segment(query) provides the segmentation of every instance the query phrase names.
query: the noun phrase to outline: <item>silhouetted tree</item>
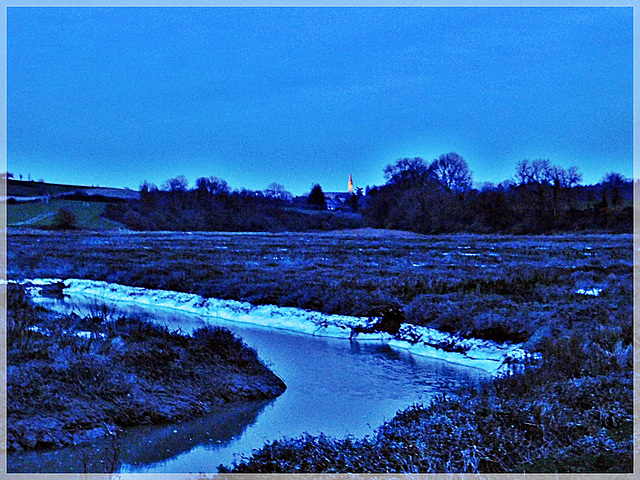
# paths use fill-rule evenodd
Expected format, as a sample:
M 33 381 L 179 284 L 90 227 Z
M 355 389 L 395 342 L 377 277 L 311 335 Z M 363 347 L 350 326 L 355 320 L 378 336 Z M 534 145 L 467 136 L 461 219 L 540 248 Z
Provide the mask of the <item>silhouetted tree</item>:
M 217 177 L 209 176 L 211 177 L 201 177 L 196 180 L 196 189 L 202 192 L 206 192 L 212 194 L 212 195 L 229 194 L 231 190 L 227 182 L 224 180 Z
M 472 182 L 472 172 L 470 171 L 466 162 L 461 156 L 454 152 L 442 155 L 433 161 L 429 167 L 429 171 L 432 172 L 440 183 L 447 191 L 455 193 L 462 193 L 471 188 Z
M 561 211 L 568 207 L 571 207 L 571 189 L 581 181 L 582 176 L 574 165 L 567 170 L 557 165 L 550 165 L 547 175 L 552 186 L 553 197 L 552 202 L 553 216 L 557 217 Z
M 398 160 L 393 164 L 387 165 L 384 170 L 384 176 L 387 180 L 387 184 L 405 185 L 408 184 L 418 184 L 426 182 L 432 175 L 430 174 L 429 167 L 425 160 L 419 157 L 411 158 L 403 158 Z
M 326 199 L 322 190 L 321 186 L 318 184 L 314 184 L 309 195 L 307 199 L 307 204 L 311 206 L 312 208 L 326 210 L 327 206 Z
M 357 187 L 355 193 L 352 193 L 348 200 L 348 203 L 351 208 L 354 212 L 358 212 L 360 208 L 362 202 L 361 201 L 363 197 L 363 189 L 359 187 Z
M 155 184 L 151 183 L 146 180 L 144 180 L 140 185 L 139 189 L 141 193 L 147 193 L 155 191 L 159 190 L 158 189 L 158 188 Z
M 573 166 L 566 170 L 560 166 L 554 165 L 547 159 L 539 159 L 534 161 L 524 160 L 518 163 L 516 171 L 516 178 L 519 182 L 515 189 L 518 206 L 522 219 L 522 225 L 525 232 L 536 232 L 547 231 L 553 228 L 563 228 L 571 219 L 567 217 L 568 211 L 573 208 L 572 199 L 574 188 L 580 183 L 582 176 L 577 167 Z
M 550 161 L 547 159 L 539 159 L 531 161 L 527 159 L 525 159 L 517 163 L 516 174 L 516 179 L 519 185 L 531 184 L 538 185 L 543 185 L 548 184 L 550 178 L 548 174 L 551 167 Z
M 183 192 L 187 190 L 188 186 L 188 181 L 184 176 L 180 175 L 180 176 L 170 179 L 164 182 L 162 186 L 163 190 L 171 192 Z
M 264 195 L 269 198 L 286 201 L 290 201 L 293 197 L 293 195 L 285 189 L 283 185 L 276 183 L 271 183 L 264 192 Z
M 609 172 L 604 176 L 602 180 L 603 192 L 603 196 L 606 196 L 608 194 L 612 205 L 619 205 L 621 202 L 621 192 L 626 182 L 625 176 L 615 172 Z

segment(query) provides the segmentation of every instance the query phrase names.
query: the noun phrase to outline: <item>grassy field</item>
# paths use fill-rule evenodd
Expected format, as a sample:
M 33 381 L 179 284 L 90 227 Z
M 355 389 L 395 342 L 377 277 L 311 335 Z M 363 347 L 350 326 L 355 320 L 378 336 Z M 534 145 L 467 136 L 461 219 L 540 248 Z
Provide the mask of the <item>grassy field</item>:
M 78 226 L 81 228 L 95 230 L 108 229 L 119 229 L 123 227 L 118 223 L 101 217 L 106 205 L 105 203 L 64 200 L 52 200 L 48 203 L 40 202 L 29 202 L 7 205 L 7 225 L 19 227 L 47 227 L 51 226 L 54 218 L 59 209 L 64 208 L 68 209 L 74 213 L 78 220 Z
M 13 278 L 50 277 L 95 279 L 135 286 L 182 291 L 216 298 L 244 300 L 257 304 L 276 304 L 350 315 L 368 315 L 375 307 L 394 306 L 404 308 L 408 321 L 478 336 L 485 330 L 501 328 L 516 339 L 526 339 L 551 319 L 596 301 L 613 300 L 612 305 L 631 305 L 632 283 L 632 236 L 626 235 L 498 236 L 461 235 L 430 236 L 365 229 L 355 231 L 314 234 L 94 233 L 10 232 L 8 238 L 8 275 Z M 599 298 L 576 294 L 577 289 L 602 288 Z
M 66 233 L 10 229 L 8 233 L 8 278 L 58 277 L 103 280 L 127 285 L 183 291 L 213 297 L 311 309 L 331 313 L 367 316 L 380 307 L 400 307 L 408 321 L 471 337 L 523 342 L 526 349 L 542 353 L 543 367 L 487 386 L 483 389 L 460 393 L 462 397 L 406 412 L 379 431 L 375 438 L 352 443 L 323 438 L 304 438 L 273 444 L 237 469 L 241 471 L 385 471 L 389 472 L 468 471 L 630 471 L 632 462 L 633 235 L 486 236 L 474 235 L 431 236 L 366 229 L 350 231 L 301 234 L 269 234 L 82 232 Z M 323 454 L 327 459 L 341 455 L 345 459 L 341 467 L 321 461 Z

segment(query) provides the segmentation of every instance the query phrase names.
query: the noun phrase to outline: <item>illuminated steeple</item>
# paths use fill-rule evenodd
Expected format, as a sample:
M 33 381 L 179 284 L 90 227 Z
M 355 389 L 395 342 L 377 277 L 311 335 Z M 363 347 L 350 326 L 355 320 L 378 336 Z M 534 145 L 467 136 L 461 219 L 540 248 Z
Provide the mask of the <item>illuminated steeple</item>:
M 353 185 L 352 176 L 350 173 L 349 177 L 348 186 L 348 192 L 352 194 L 353 194 Z

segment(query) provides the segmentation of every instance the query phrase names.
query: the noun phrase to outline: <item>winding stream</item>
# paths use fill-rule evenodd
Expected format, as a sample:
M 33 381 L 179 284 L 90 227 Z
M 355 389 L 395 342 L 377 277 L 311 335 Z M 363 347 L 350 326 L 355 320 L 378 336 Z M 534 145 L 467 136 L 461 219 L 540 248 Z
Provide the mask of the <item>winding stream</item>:
M 296 437 L 305 432 L 340 437 L 351 435 L 358 437 L 372 434 L 375 428 L 412 404 L 428 402 L 435 394 L 444 393 L 459 385 L 477 381 L 488 376 L 484 371 L 393 350 L 384 343 L 375 341 L 361 342 L 314 336 L 227 321 L 168 309 L 102 302 L 116 315 L 129 314 L 152 320 L 188 332 L 207 324 L 227 327 L 257 351 L 260 357 L 287 385 L 285 393 L 270 402 L 223 408 L 201 419 L 162 427 L 140 427 L 128 430 L 122 435 L 119 473 L 183 473 L 216 472 L 220 463 L 228 466 L 268 442 L 284 437 Z M 112 446 L 105 443 L 46 452 L 15 453 L 8 456 L 9 472 L 70 472 L 99 471 Z M 84 312 L 96 306 L 96 300 L 78 295 L 65 296 L 64 300 L 38 297 L 37 302 L 54 310 Z

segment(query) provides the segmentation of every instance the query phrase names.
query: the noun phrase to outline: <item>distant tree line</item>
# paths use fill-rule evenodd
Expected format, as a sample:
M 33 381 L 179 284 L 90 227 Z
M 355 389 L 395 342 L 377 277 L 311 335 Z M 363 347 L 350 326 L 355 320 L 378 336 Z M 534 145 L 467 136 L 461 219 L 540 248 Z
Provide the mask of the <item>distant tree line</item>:
M 106 207 L 104 217 L 120 222 L 135 230 L 208 231 L 290 231 L 329 230 L 362 227 L 362 218 L 327 211 L 305 212 L 293 207 L 293 196 L 280 185 L 273 182 L 265 191 L 232 190 L 226 181 L 216 177 L 202 177 L 197 179 L 195 188 L 189 189 L 186 177 L 181 176 L 167 180 L 160 188 L 145 181 L 140 188 L 140 199 L 131 201 L 110 204 Z
M 368 189 L 363 214 L 366 224 L 379 228 L 399 229 L 423 233 L 469 232 L 488 233 L 540 233 L 560 231 L 604 230 L 618 232 L 631 232 L 633 226 L 632 183 L 617 173 L 608 173 L 600 184 L 593 186 L 581 186 L 582 175 L 575 166 L 565 169 L 546 160 L 523 160 L 517 164 L 515 178 L 496 185 L 488 184 L 478 189 L 472 188 L 472 174 L 463 158 L 453 152 L 441 156 L 430 162 L 418 157 L 401 159 L 385 168 L 386 185 Z
M 633 182 L 614 172 L 607 174 L 598 185 L 581 186 L 582 175 L 576 166 L 565 169 L 545 159 L 519 161 L 514 179 L 474 188 L 472 174 L 465 160 L 453 151 L 429 162 L 419 157 L 400 159 L 384 168 L 386 184 L 367 188 L 366 195 L 356 195 L 341 208 L 352 213 L 326 211 L 327 203 L 320 184 L 314 184 L 308 195 L 294 198 L 282 185 L 272 183 L 265 191 L 232 190 L 225 180 L 215 177 L 200 177 L 191 190 L 185 177 L 181 176 L 167 180 L 160 188 L 145 181 L 140 188 L 140 199 L 110 204 L 103 215 L 136 230 L 224 231 L 293 231 L 326 230 L 367 226 L 431 234 L 460 232 L 521 234 L 569 231 L 594 231 L 631 232 L 633 228 Z

